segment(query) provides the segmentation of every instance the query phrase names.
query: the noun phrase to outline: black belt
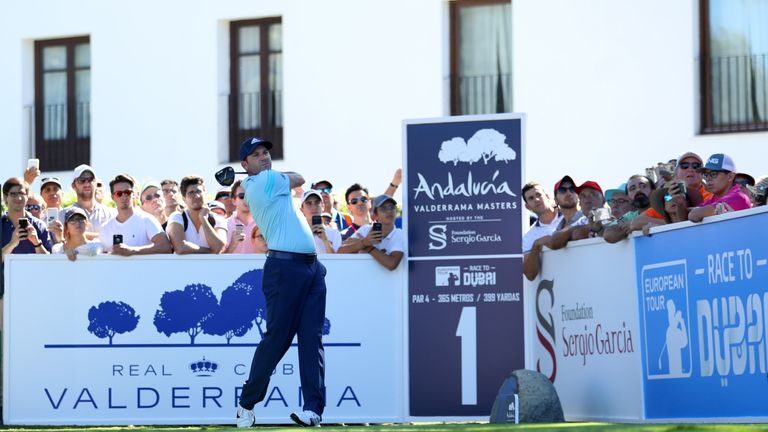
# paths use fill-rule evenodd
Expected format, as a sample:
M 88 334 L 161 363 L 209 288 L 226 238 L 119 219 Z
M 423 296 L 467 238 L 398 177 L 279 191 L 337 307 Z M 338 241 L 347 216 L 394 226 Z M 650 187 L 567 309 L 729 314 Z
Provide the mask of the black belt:
M 280 251 L 276 250 L 270 250 L 267 255 L 268 257 L 277 259 L 288 260 L 300 261 L 308 263 L 314 263 L 317 259 L 317 255 L 313 253 L 311 254 L 300 253 Z

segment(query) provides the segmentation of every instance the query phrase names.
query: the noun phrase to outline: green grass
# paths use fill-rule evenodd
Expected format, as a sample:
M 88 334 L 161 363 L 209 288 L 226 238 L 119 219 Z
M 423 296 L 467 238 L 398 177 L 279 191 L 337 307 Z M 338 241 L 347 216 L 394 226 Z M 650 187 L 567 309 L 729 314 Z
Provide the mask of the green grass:
M 395 432 L 435 432 L 439 431 L 458 432 L 491 432 L 513 430 L 536 432 L 555 431 L 569 432 L 574 431 L 584 432 L 591 431 L 641 431 L 645 432 L 702 431 L 768 431 L 768 424 L 628 424 L 590 423 L 530 424 L 517 425 L 477 423 L 419 423 L 417 424 L 391 424 L 364 426 L 360 425 L 324 425 L 320 431 L 327 432 L 370 432 L 374 431 Z M 239 430 L 233 427 L 217 426 L 170 427 L 159 426 L 153 427 L 16 427 L 5 426 L 0 428 L 4 431 L 53 431 L 60 432 L 85 430 L 89 432 L 224 432 Z M 268 432 L 299 431 L 300 427 L 272 426 L 261 426 L 250 430 L 262 430 Z

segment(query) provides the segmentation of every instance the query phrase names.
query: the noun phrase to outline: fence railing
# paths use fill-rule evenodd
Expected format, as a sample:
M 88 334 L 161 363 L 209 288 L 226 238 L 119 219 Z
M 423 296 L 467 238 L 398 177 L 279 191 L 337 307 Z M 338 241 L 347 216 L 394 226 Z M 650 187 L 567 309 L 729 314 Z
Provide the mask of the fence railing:
M 710 57 L 703 60 L 703 132 L 707 133 L 764 130 L 768 130 L 768 54 L 755 54 L 757 55 Z
M 458 75 L 448 77 L 451 94 L 451 110 L 453 115 L 478 114 L 485 114 L 511 112 L 512 108 L 512 74 L 505 74 L 480 75 L 464 76 Z

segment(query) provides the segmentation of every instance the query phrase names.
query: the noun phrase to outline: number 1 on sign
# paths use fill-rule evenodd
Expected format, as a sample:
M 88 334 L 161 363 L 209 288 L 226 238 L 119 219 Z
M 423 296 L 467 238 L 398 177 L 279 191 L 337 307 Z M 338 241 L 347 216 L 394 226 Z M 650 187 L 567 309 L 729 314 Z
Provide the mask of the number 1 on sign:
M 462 405 L 477 405 L 477 332 L 476 307 L 464 307 L 462 310 L 456 332 L 456 336 L 461 338 L 461 381 Z

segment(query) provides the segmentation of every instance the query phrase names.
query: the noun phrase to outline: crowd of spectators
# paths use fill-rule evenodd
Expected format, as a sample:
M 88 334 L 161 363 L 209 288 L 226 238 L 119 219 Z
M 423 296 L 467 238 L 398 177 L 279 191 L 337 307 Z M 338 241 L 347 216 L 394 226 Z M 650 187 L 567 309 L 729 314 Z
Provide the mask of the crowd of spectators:
M 29 165 L 23 177 L 12 177 L 3 182 L 2 195 L 6 210 L 2 216 L 2 257 L 11 254 L 64 254 L 73 262 L 80 256 L 107 254 L 125 256 L 151 254 L 240 254 L 267 253 L 268 246 L 253 218 L 240 181 L 209 194 L 203 178 L 196 176 L 186 176 L 180 180 L 148 181 L 142 184 L 129 174 L 118 174 L 107 182 L 110 194 L 92 166 L 81 165 L 74 169 L 70 185 L 76 198 L 66 207 L 64 201 L 64 182 L 58 177 L 41 177 L 39 195 L 29 187 L 42 174 L 36 166 Z M 330 180 L 322 179 L 312 183 L 310 190 L 293 190 L 297 211 L 305 217 L 308 230 L 313 233 L 318 254 L 347 253 L 367 253 L 389 270 L 397 268 L 404 253 L 404 235 L 394 224 L 398 205 L 392 196 L 400 185 L 402 172 L 398 169 L 383 194 L 374 199 L 366 188 L 355 182 L 343 193 L 349 215 L 340 208 Z
M 650 236 L 652 227 L 686 221 L 699 222 L 710 216 L 743 210 L 766 204 L 766 193 L 768 189 L 768 176 L 764 176 L 756 181 L 751 175 L 738 171 L 732 158 L 724 153 L 712 154 L 706 162 L 696 153 L 688 152 L 675 159 L 648 169 L 645 175 L 632 175 L 616 189 L 603 190 L 596 181 L 587 181 L 579 185 L 567 174 L 555 184 L 552 196 L 541 184 L 532 181 L 525 184 L 522 190 L 524 205 L 535 217 L 522 242 L 524 258 L 523 273 L 531 281 L 539 274 L 541 251 L 543 247 L 558 249 L 566 246 L 569 241 L 587 238 L 602 238 L 609 243 L 616 243 L 625 239 L 636 230 Z

